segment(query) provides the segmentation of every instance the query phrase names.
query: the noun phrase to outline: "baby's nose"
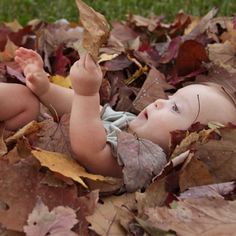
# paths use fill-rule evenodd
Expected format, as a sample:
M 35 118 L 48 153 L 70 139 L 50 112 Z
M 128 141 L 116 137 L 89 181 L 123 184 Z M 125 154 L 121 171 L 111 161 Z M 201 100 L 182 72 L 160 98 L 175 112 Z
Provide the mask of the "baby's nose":
M 159 99 L 155 101 L 154 104 L 156 108 L 160 109 L 164 107 L 166 102 L 166 100 L 164 99 Z

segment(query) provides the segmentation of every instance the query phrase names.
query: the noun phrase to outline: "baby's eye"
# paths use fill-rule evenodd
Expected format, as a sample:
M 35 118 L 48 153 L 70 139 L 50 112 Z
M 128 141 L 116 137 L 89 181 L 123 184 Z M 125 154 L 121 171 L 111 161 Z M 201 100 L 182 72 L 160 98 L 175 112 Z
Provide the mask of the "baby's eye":
M 172 106 L 172 110 L 175 112 L 179 113 L 180 112 L 178 107 L 175 102 Z

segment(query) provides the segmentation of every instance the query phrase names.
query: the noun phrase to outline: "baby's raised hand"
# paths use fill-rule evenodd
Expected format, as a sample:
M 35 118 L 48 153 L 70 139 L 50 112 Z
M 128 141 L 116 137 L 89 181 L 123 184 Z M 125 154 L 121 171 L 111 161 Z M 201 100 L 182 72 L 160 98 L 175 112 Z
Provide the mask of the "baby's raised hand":
M 26 78 L 26 84 L 29 89 L 39 97 L 41 96 L 48 91 L 50 84 L 47 74 L 44 70 L 43 65 L 43 61 L 39 54 L 37 52 L 30 49 L 22 48 L 22 47 L 18 49 L 17 49 L 15 53 L 15 61 L 19 64 L 23 71 Z
M 70 77 L 74 91 L 77 94 L 85 96 L 90 96 L 94 95 L 99 92 L 99 91 L 103 76 L 101 69 L 99 65 L 95 63 L 91 56 L 87 53 L 85 55 L 81 56 L 81 57 L 78 61 L 74 63 L 70 70 Z

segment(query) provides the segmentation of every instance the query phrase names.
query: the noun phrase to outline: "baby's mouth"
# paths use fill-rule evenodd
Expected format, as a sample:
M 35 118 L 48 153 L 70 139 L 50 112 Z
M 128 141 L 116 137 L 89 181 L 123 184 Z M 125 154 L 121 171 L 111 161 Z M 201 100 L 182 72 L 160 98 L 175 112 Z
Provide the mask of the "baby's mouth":
M 148 119 L 148 115 L 147 110 L 146 108 L 144 112 L 144 116 L 147 120 Z

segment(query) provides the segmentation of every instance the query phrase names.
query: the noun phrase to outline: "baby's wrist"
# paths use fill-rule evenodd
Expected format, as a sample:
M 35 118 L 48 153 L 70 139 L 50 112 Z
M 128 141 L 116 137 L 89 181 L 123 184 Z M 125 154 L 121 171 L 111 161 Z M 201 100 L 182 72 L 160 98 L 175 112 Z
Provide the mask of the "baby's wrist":
M 99 95 L 99 91 L 90 91 L 78 90 L 74 90 L 74 94 L 78 96 L 85 97 L 91 97 Z

